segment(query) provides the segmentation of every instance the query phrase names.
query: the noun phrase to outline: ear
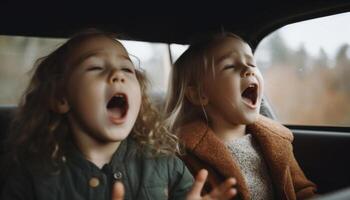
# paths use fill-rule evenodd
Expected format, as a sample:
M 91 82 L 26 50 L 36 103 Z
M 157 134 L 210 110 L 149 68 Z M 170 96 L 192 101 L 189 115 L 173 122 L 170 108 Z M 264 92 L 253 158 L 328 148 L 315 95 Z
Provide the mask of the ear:
M 185 95 L 188 100 L 193 104 L 199 106 L 203 106 L 207 105 L 209 100 L 206 95 L 202 94 L 199 94 L 199 92 L 196 88 L 192 86 L 188 86 L 185 92 Z
M 59 113 L 59 114 L 63 114 L 67 113 L 70 109 L 70 107 L 67 100 L 64 98 L 60 98 L 62 99 L 55 99 L 52 106 L 53 111 Z

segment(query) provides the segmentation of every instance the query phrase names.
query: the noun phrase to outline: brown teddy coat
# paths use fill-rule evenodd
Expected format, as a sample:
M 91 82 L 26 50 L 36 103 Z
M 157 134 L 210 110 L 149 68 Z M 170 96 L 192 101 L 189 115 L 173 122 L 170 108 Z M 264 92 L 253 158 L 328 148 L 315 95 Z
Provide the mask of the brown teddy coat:
M 289 199 L 287 200 L 304 199 L 313 196 L 316 189 L 315 184 L 308 180 L 305 176 L 294 157 L 293 153 L 292 144 L 293 136 L 290 130 L 283 126 L 263 116 L 260 116 L 256 123 L 247 126 L 247 132 L 252 134 L 254 139 L 257 141 L 261 148 L 262 154 L 267 165 L 273 183 L 275 195 L 275 199 Z M 197 121 L 188 124 L 181 128 L 178 135 L 181 142 L 186 146 L 186 153 L 181 156 L 192 174 L 197 174 L 200 169 L 204 168 L 208 170 L 209 174 L 205 188 L 207 192 L 224 181 L 227 177 L 235 177 L 237 181 L 238 196 L 245 200 L 250 200 L 249 190 L 239 166 L 237 162 L 223 142 L 216 136 L 212 129 L 208 128 L 206 124 L 201 121 Z

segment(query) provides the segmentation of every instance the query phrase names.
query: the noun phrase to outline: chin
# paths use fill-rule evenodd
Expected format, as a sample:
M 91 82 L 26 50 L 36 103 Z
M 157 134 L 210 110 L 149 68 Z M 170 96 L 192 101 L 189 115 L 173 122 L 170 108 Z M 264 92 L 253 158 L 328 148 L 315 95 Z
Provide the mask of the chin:
M 119 142 L 125 140 L 126 139 L 128 135 L 124 136 L 114 137 L 109 140 L 111 140 L 115 142 Z
M 122 130 L 117 130 L 119 131 L 114 130 L 113 131 L 106 133 L 105 137 L 101 139 L 104 140 L 106 142 L 120 142 L 126 139 L 128 136 L 130 132 Z
M 113 137 L 112 139 L 117 142 L 117 141 L 121 141 L 126 139 L 129 135 L 130 132 L 123 134 L 119 134 Z
M 259 114 L 257 113 L 253 113 L 248 115 L 245 117 L 245 123 L 243 123 L 247 125 L 255 123 L 258 119 Z

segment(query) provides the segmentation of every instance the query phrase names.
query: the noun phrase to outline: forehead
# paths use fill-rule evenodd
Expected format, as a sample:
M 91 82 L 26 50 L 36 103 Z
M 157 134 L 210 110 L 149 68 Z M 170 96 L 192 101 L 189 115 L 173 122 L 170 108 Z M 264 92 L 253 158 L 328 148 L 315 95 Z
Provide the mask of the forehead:
M 225 37 L 215 41 L 209 48 L 209 55 L 213 57 L 215 60 L 227 56 L 234 54 L 245 56 L 252 57 L 252 51 L 248 44 L 239 39 L 232 37 Z
M 84 57 L 92 54 L 96 54 L 102 52 L 110 54 L 118 55 L 119 56 L 128 57 L 128 54 L 125 48 L 123 47 L 121 43 L 114 39 L 102 36 L 95 36 L 97 37 L 92 37 L 85 40 L 78 45 L 72 49 L 72 53 L 70 54 L 70 58 L 68 62 L 74 62 Z

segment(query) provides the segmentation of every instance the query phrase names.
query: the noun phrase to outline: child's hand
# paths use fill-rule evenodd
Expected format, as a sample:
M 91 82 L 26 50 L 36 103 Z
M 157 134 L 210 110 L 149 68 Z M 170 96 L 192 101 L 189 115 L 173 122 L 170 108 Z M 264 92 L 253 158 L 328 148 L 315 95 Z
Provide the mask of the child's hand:
M 234 188 L 232 188 L 236 183 L 236 179 L 232 178 L 227 179 L 226 181 L 219 186 L 212 190 L 209 194 L 204 196 L 205 197 L 201 197 L 201 192 L 205 182 L 208 174 L 207 170 L 201 169 L 203 170 L 200 170 L 196 177 L 196 178 L 191 190 L 189 192 L 186 199 L 189 200 L 223 200 L 230 199 L 236 195 L 238 191 Z
M 123 200 L 124 198 L 124 187 L 122 183 L 120 182 L 116 182 L 113 184 L 112 193 L 112 200 Z

